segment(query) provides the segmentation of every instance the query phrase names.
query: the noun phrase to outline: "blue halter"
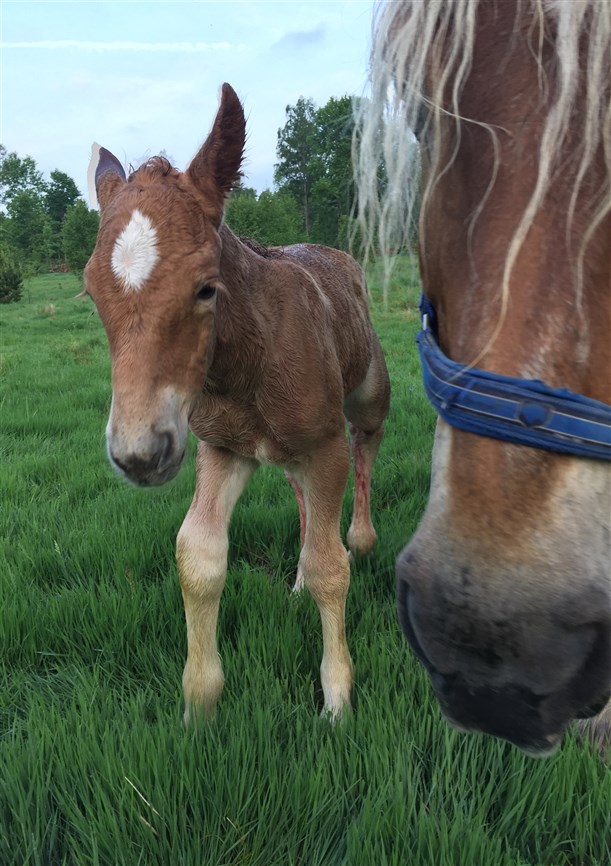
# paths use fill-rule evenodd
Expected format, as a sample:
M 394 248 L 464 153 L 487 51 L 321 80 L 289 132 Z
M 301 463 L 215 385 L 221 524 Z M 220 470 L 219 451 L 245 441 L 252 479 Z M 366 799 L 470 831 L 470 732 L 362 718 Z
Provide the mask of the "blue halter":
M 538 380 L 513 378 L 462 365 L 447 358 L 439 347 L 436 314 L 431 302 L 422 294 L 420 304 L 422 328 L 417 337 L 426 394 L 439 415 L 450 425 L 469 432 L 527 446 L 593 459 L 611 460 L 611 406 L 565 389 L 555 389 Z

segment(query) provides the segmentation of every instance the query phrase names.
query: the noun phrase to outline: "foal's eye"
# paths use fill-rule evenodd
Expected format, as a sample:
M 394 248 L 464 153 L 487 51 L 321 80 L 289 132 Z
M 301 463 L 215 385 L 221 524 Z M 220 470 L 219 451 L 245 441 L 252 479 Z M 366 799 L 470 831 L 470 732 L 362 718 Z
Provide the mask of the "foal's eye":
M 203 284 L 199 289 L 196 296 L 198 300 L 208 300 L 215 296 L 216 291 L 216 287 L 210 284 Z

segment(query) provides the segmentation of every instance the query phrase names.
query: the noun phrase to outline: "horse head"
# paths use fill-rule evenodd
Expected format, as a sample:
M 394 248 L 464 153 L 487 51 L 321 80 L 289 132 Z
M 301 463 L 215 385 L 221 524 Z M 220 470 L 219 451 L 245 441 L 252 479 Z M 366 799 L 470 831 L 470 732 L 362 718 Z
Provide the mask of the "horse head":
M 610 93 L 605 68 L 611 37 L 605 4 L 463 2 L 388 4 L 382 12 L 374 56 L 373 98 L 362 134 L 362 207 L 366 207 L 377 152 L 386 154 L 390 202 L 376 214 L 380 226 L 393 206 L 404 220 L 407 209 L 397 205 L 409 184 L 410 125 L 418 137 L 422 185 L 418 250 L 424 295 L 436 312 L 440 349 L 454 362 L 509 378 L 542 380 L 553 389 L 566 389 L 609 404 L 611 271 L 610 157 L 608 140 Z M 568 721 L 601 711 L 611 692 L 611 477 L 608 463 L 505 442 L 451 426 L 439 419 L 433 453 L 431 491 L 424 518 L 397 563 L 399 617 L 406 636 L 427 669 L 446 716 L 460 728 L 498 734 L 534 754 L 545 754 L 558 745 Z M 404 124 L 400 133 L 389 117 L 387 99 L 394 84 L 397 120 Z M 380 127 L 387 128 L 387 147 L 380 146 Z
M 112 368 L 112 404 L 106 432 L 108 455 L 113 466 L 136 485 L 162 484 L 177 473 L 184 455 L 190 412 L 202 387 L 215 348 L 217 296 L 226 290 L 220 272 L 222 244 L 220 234 L 225 198 L 239 174 L 245 142 L 245 121 L 242 106 L 232 87 L 224 83 L 219 108 L 209 136 L 183 174 L 162 157 L 151 158 L 127 178 L 119 161 L 108 150 L 94 146 L 91 170 L 102 215 L 96 246 L 85 270 L 85 289 L 95 302 L 109 339 Z

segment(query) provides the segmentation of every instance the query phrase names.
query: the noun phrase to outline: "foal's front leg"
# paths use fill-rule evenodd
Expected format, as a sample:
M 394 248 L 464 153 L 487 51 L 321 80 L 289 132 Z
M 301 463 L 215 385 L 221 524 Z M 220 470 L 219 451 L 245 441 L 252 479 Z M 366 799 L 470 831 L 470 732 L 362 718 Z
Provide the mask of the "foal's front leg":
M 211 715 L 224 686 L 224 676 L 217 650 L 216 631 L 220 599 L 226 578 L 228 545 L 228 528 L 232 512 L 242 492 L 257 466 L 257 462 L 200 442 L 197 455 L 197 475 L 195 496 L 177 537 L 177 559 L 186 617 L 188 650 L 183 679 L 185 706 L 184 721 L 188 724 L 191 712 L 201 710 L 207 716 Z
M 352 683 L 352 664 L 345 636 L 345 606 L 350 576 L 348 553 L 341 542 L 340 525 L 342 501 L 349 470 L 348 444 L 343 433 L 335 439 L 327 442 L 302 465 L 290 468 L 304 493 L 306 515 L 305 538 L 299 561 L 299 572 L 318 606 L 321 618 L 323 639 L 323 656 L 321 666 L 321 679 L 324 695 L 324 710 L 337 717 L 345 707 L 349 708 Z

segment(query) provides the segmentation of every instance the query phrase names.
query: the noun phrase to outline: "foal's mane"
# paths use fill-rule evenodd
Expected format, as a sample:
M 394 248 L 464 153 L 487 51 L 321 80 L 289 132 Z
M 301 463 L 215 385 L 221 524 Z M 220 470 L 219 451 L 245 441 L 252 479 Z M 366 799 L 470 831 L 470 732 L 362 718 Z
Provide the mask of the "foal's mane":
M 382 251 L 397 245 L 397 238 L 405 245 L 413 223 L 418 192 L 418 149 L 413 137 L 405 133 L 406 127 L 427 138 L 432 169 L 422 194 L 421 211 L 425 211 L 433 187 L 446 165 L 442 164 L 438 133 L 442 116 L 454 116 L 458 142 L 461 124 L 471 122 L 459 114 L 460 95 L 470 74 L 479 4 L 491 0 L 407 0 L 382 4 L 376 8 L 370 75 L 371 99 L 361 101 L 355 140 L 360 223 L 368 252 L 378 245 Z M 530 49 L 538 63 L 540 91 L 550 86 L 553 97 L 542 135 L 536 184 L 506 253 L 502 290 L 502 317 L 506 308 L 509 279 L 519 251 L 559 167 L 577 107 L 584 127 L 579 150 L 574 156 L 575 173 L 567 225 L 569 231 L 578 196 L 602 143 L 606 168 L 606 178 L 593 205 L 593 215 L 574 261 L 579 305 L 584 254 L 594 232 L 611 209 L 611 105 L 609 79 L 611 56 L 611 4 L 605 0 L 516 0 L 515 38 L 528 38 Z M 551 24 L 556 32 L 554 62 L 544 69 L 542 57 L 543 24 Z M 441 36 L 447 56 L 431 91 L 426 75 L 433 58 L 439 57 L 438 47 Z M 487 127 L 497 160 L 500 130 Z M 520 32 L 518 26 L 521 17 L 530 15 L 532 24 Z M 382 192 L 378 180 L 384 163 L 387 182 Z M 447 93 L 452 101 L 447 108 Z
M 283 247 L 272 247 L 266 246 L 258 242 L 251 238 L 239 236 L 239 240 L 243 245 L 263 258 L 270 259 L 278 259 L 284 257 L 285 252 Z

